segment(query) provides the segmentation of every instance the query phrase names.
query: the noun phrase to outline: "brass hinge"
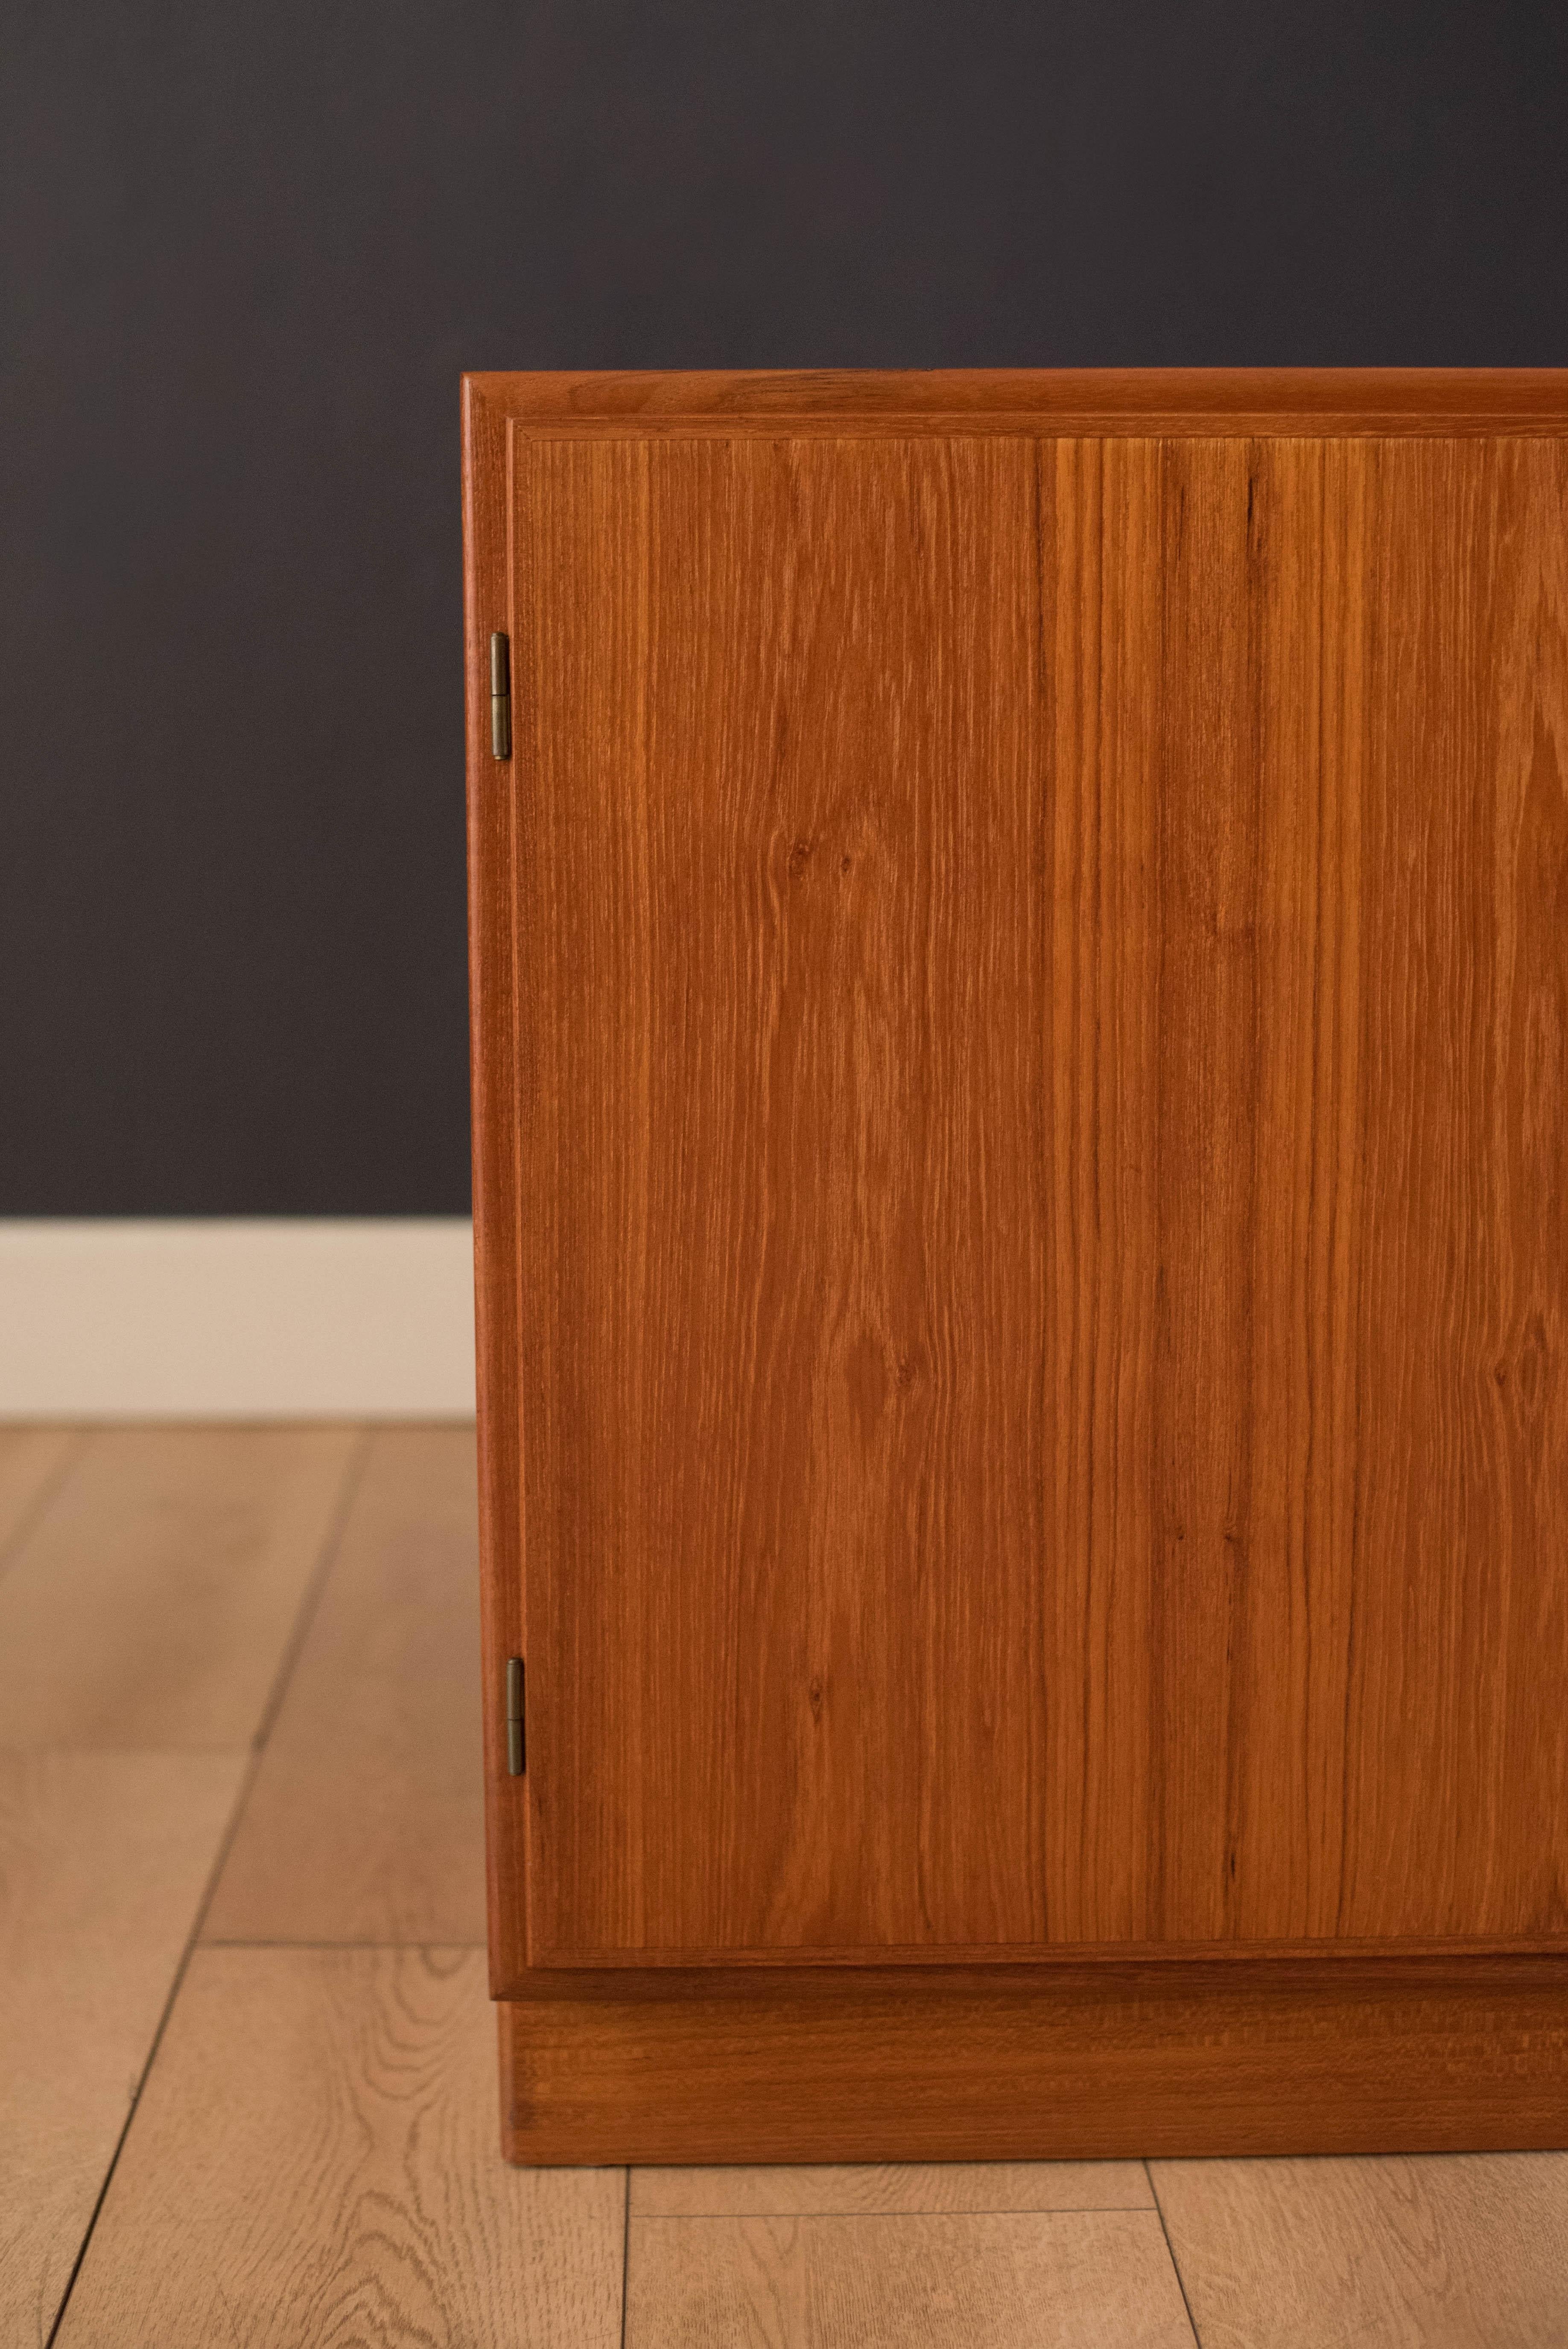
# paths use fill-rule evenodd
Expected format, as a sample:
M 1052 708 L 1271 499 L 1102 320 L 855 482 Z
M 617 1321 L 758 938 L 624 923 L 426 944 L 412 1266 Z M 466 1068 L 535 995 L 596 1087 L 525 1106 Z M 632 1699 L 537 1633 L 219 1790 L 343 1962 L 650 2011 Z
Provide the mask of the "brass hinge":
M 511 754 L 510 669 L 510 640 L 504 632 L 494 632 L 490 639 L 490 698 L 492 741 L 492 756 L 499 761 L 509 760 Z
M 506 1714 L 509 1775 L 516 1776 L 525 1774 L 524 1695 L 524 1660 L 514 1657 L 508 1660 L 506 1670 Z

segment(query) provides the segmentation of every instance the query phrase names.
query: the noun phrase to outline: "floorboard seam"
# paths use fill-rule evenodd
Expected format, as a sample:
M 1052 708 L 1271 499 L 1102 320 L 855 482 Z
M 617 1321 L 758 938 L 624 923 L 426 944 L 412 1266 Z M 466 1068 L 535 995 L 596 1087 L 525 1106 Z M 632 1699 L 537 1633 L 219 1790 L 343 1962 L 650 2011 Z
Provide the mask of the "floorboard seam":
M 368 1433 L 361 1430 L 358 1448 L 350 1460 L 323 1540 L 322 1552 L 301 1603 L 269 1701 L 250 1751 L 226 1827 L 209 1873 L 155 2030 L 44 2347 L 54 2348 L 131 2127 L 151 2074 L 210 1908 L 250 1798 L 265 1744 L 303 1640 L 300 1617 L 312 1613 L 341 1542 L 348 1511 L 362 1475 L 369 1444 Z
M 91 1439 L 92 1430 L 81 1428 L 72 1431 L 72 1440 L 63 1459 L 37 1489 L 0 1552 L 0 1577 L 6 1573 L 32 1537 L 75 1468 Z
M 343 1479 L 323 1538 L 320 1551 L 285 1643 L 252 1742 L 258 1754 L 264 1748 L 277 1720 L 306 1640 L 317 1614 L 333 1566 L 340 1551 L 347 1519 L 363 1482 L 372 1443 L 372 1431 L 360 1429 L 355 1448 L 343 1472 Z
M 1023 2220 L 1043 2220 L 1067 2216 L 1102 2215 L 1159 2219 L 1159 2212 L 1150 2205 L 1095 2205 L 1039 2208 L 1004 2206 L 980 2208 L 915 2205 L 896 2209 L 873 2209 L 836 2208 L 810 2209 L 782 2208 L 769 2209 L 758 2208 L 727 2211 L 638 2211 L 639 2222 L 731 2221 L 756 2218 L 799 2219 L 889 2220 L 939 2217 L 958 2220 L 995 2216 Z
M 627 2165 L 624 2172 L 624 2181 L 622 2297 L 621 2332 L 620 2336 L 621 2349 L 626 2349 L 628 2320 L 629 2289 L 630 2199 L 631 2166 Z
M 1175 2253 L 1150 2162 L 1146 2159 L 1143 2165 L 1154 2202 L 1154 2206 L 1181 2293 L 1196 2349 L 1202 2349 L 1202 2339 L 1180 2264 Z
M 195 1949 L 200 1928 L 230 1850 L 251 1790 L 260 1756 L 254 1751 L 248 1757 L 225 1829 L 197 1908 L 193 1925 L 184 1945 L 117 2137 L 44 2348 L 53 2349 L 126 2142 Z
M 225 1935 L 207 1937 L 201 1945 L 207 1949 L 294 1950 L 321 1951 L 428 1949 L 480 1951 L 487 1950 L 487 1941 L 428 1936 L 337 1940 L 260 1938 Z

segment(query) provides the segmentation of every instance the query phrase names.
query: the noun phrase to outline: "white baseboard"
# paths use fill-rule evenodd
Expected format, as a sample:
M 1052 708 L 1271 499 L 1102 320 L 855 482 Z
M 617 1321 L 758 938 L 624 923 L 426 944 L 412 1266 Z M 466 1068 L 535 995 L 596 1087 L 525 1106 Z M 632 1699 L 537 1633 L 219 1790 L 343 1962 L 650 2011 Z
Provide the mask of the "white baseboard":
M 356 1219 L 0 1221 L 0 1419 L 249 1419 L 469 1417 L 475 1408 L 471 1225 L 463 1218 Z

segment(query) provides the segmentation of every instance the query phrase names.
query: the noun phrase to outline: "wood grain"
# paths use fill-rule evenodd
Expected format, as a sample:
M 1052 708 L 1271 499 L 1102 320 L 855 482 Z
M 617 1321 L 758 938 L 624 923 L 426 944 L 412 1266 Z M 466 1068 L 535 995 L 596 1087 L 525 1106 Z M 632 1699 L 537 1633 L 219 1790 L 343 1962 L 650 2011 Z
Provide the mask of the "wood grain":
M 240 1754 L 0 1753 L 0 2341 L 43 2349 L 155 2038 L 245 1767 Z
M 525 1998 L 501 2005 L 503 2139 L 513 2160 L 685 2163 L 1086 2161 L 1169 2155 L 1556 2147 L 1568 2142 L 1568 1967 L 1561 1958 L 1362 1961 L 1336 1955 L 1315 1960 L 975 1969 L 966 1982 L 896 1971 L 627 1974 L 579 1995 L 576 1980 L 536 1970 Z
M 208 2349 L 215 2341 L 246 2349 L 347 2349 L 347 2344 L 438 2342 L 482 2349 L 526 2339 L 531 2349 L 619 2349 L 624 2184 L 618 2171 L 511 2172 L 495 2158 L 493 2030 L 479 1953 L 205 1950 L 196 1951 L 65 2315 L 59 2349 Z
M 1568 1483 L 1563 1325 L 1568 724 L 1568 445 L 1543 439 L 644 440 L 620 435 L 513 446 L 521 1170 L 533 1963 L 1010 1958 L 1032 1949 L 1544 1942 L 1568 1934 L 1568 1596 L 1558 1575 Z
M 1075 2349 L 1086 2342 L 1114 2342 L 1119 2349 L 1192 2349 L 1193 2336 L 1156 2213 L 1118 2211 L 1037 2215 L 633 2220 L 629 2245 L 626 2349 Z
M 1153 2198 L 1145 2167 L 1140 2162 L 983 2163 L 977 2164 L 794 2165 L 777 2167 L 639 2168 L 631 2174 L 629 2208 L 632 2217 L 727 2215 L 737 2217 L 820 2214 L 1033 2211 L 1152 2208 Z
M 255 1734 L 296 1613 L 325 1541 L 358 1439 L 348 1429 L 112 1429 L 93 1433 L 65 1485 L 0 1578 L 0 1731 L 9 1746 L 246 1748 Z
M 1205 2349 L 1337 2349 L 1348 2342 L 1376 2343 L 1378 2349 L 1557 2349 L 1568 2334 L 1568 2155 L 1522 2154 L 1507 2157 L 1394 2160 L 1161 2163 L 1154 2175 L 1170 2236 Z
M 1568 1928 L 1568 1715 L 1562 1700 L 1568 1651 L 1568 442 L 1495 442 L 1460 446 L 1389 442 L 1366 465 L 1364 523 L 1370 592 L 1362 723 L 1359 1118 L 1339 1144 L 1342 1164 L 1356 1151 L 1357 1258 L 1332 1292 L 1353 1374 L 1352 1516 L 1336 1541 L 1306 1523 L 1292 1645 L 1296 1689 L 1312 1686 L 1330 1638 L 1339 1641 L 1298 1741 L 1296 1770 L 1319 1773 L 1300 1801 L 1321 1854 L 1316 1897 L 1297 1873 L 1299 1912 L 1349 1931 L 1556 1931 Z M 1325 1565 L 1345 1594 L 1331 1616 L 1310 1594 Z M 1284 1810 L 1260 1770 L 1252 1793 L 1255 1815 Z M 1284 1702 L 1282 1682 L 1253 1667 L 1257 1702 Z M 1260 1864 L 1275 1873 L 1287 1863 L 1260 1838 Z
M 65 1471 L 82 1437 L 73 1429 L 39 1427 L 0 1427 L 0 1571 L 7 1552 Z
M 207 1940 L 482 1943 L 485 1932 L 479 1682 L 479 1628 L 474 1435 L 468 1428 L 399 1428 L 374 1432 L 328 1578 L 273 1725 L 203 1930 Z
M 521 739 L 531 778 L 520 857 L 520 995 L 525 1004 L 523 1419 L 530 1535 L 531 1949 L 536 1963 L 623 1952 L 1028 1941 L 1047 1936 L 1039 1871 L 1043 1736 L 1039 1375 L 1022 1367 L 1047 1302 L 1039 1085 L 1043 999 L 1036 462 L 1028 443 L 537 446 L 518 458 L 519 670 L 542 716 Z
M 1010 433 L 1030 437 L 1285 437 L 1562 434 L 1568 430 L 1568 369 L 1124 368 L 1120 369 L 1016 369 L 477 373 L 464 378 L 465 401 L 520 430 L 554 438 L 633 431 L 642 436 L 822 436 Z
M 511 485 L 505 419 L 464 380 L 462 408 L 470 1041 L 483 1720 L 488 1913 L 493 1988 L 522 1962 L 526 1949 L 527 1781 L 509 1775 L 503 1691 L 506 1659 L 524 1653 L 523 1530 L 519 1410 L 521 1223 L 515 969 L 515 769 L 490 757 L 490 637 L 511 628 Z M 528 680 L 513 678 L 513 699 L 521 716 Z

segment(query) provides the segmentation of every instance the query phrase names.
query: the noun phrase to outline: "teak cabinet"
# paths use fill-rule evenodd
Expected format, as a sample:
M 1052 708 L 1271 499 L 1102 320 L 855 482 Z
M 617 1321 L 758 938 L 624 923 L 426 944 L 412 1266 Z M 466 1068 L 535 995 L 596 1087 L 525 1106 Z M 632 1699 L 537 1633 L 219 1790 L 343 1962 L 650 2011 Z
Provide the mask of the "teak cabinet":
M 1568 2144 L 1568 374 L 1158 373 L 471 377 L 465 385 L 475 1133 L 492 1950 L 509 2150 L 524 2160 L 960 2158 Z

